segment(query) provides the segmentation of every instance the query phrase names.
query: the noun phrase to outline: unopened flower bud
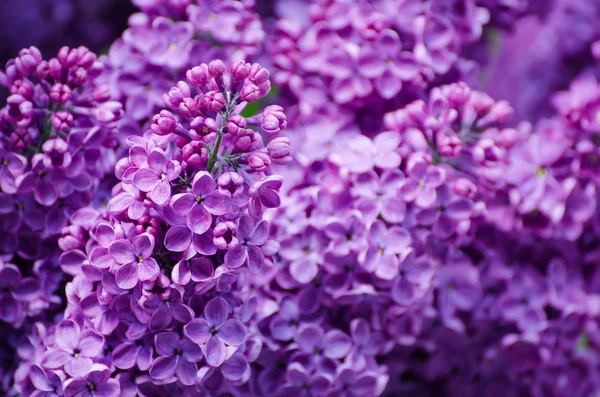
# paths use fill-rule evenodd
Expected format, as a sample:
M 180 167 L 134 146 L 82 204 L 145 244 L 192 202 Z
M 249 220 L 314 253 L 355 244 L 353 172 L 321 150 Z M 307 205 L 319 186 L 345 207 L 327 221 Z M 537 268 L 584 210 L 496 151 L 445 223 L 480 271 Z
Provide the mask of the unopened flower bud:
M 250 83 L 246 83 L 242 89 L 241 91 L 241 95 L 240 96 L 242 100 L 247 102 L 250 103 L 254 102 L 260 98 L 260 89 L 254 84 Z
M 72 95 L 72 91 L 69 86 L 65 84 L 57 83 L 51 89 L 49 95 L 51 99 L 57 103 L 61 104 L 65 104 L 71 99 Z
M 194 67 L 186 72 L 186 78 L 189 83 L 193 86 L 197 87 L 201 87 L 207 84 L 210 79 L 210 75 L 209 70 L 207 65 L 203 63 L 203 64 Z
M 92 94 L 92 98 L 97 102 L 99 103 L 103 103 L 109 100 L 111 95 L 110 93 L 110 89 L 109 85 L 105 84 L 103 84 L 95 87 Z
M 254 171 L 259 172 L 263 172 L 267 171 L 270 167 L 271 163 L 271 159 L 269 157 L 266 153 L 262 153 L 252 153 L 248 158 L 248 164 Z
M 263 68 L 260 64 L 256 63 L 255 62 L 252 66 L 249 76 L 248 75 L 249 80 L 256 84 L 258 86 L 266 82 L 269 78 L 269 73 L 267 69 Z
M 226 221 L 218 224 L 214 227 L 213 236 L 213 242 L 218 249 L 225 250 L 230 249 L 234 247 L 239 244 L 238 240 L 236 236 L 237 230 L 237 226 L 234 222 Z
M 273 136 L 278 135 L 281 131 L 287 127 L 287 119 L 282 107 L 277 105 L 271 105 L 266 108 L 262 114 L 261 127 L 267 134 Z
M 277 137 L 270 142 L 267 146 L 267 152 L 273 163 L 283 165 L 287 164 L 292 161 L 291 150 L 291 143 L 289 138 L 285 137 Z
M 50 121 L 53 128 L 57 130 L 62 132 L 66 132 L 72 127 L 74 121 L 73 116 L 70 112 L 62 110 L 64 111 L 59 111 L 53 114 Z
M 244 188 L 243 189 L 244 180 L 238 173 L 231 171 L 222 174 L 218 179 L 218 189 L 220 194 L 227 197 L 233 198 L 238 197 L 243 194 Z
M 207 101 L 209 108 L 214 111 L 218 111 L 222 109 L 225 105 L 226 102 L 224 96 L 220 92 L 216 91 L 210 91 L 206 93 L 205 97 Z
M 224 63 L 220 60 L 214 60 L 209 63 L 208 68 L 209 72 L 212 77 L 219 77 L 223 75 L 225 71 L 225 67 Z
M 172 113 L 166 110 L 162 110 L 159 114 L 155 115 L 152 120 L 151 129 L 154 133 L 160 136 L 164 136 L 170 134 L 174 132 L 177 125 L 177 121 Z
M 242 81 L 246 79 L 250 74 L 250 73 L 252 66 L 244 61 L 239 61 L 232 64 L 231 68 L 231 72 L 232 76 L 234 79 Z

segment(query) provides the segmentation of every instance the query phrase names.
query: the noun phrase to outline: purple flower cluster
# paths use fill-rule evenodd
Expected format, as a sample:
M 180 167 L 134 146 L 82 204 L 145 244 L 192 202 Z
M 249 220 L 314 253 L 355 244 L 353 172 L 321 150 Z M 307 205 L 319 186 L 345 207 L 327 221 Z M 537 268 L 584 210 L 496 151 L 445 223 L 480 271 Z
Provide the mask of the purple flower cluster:
M 0 74 L 0 82 L 9 89 L 7 104 L 0 111 L 0 241 L 0 250 L 4 288 L 0 318 L 4 321 L 19 326 L 27 318 L 55 308 L 60 301 L 56 289 L 61 278 L 56 259 L 62 247 L 70 244 L 69 239 L 58 239 L 63 234 L 78 233 L 69 224 L 70 217 L 78 210 L 89 205 L 102 193 L 101 184 L 114 168 L 115 124 L 122 112 L 120 103 L 109 101 L 103 86 L 95 84 L 94 80 L 101 72 L 102 67 L 95 54 L 84 47 L 72 48 L 64 47 L 49 61 L 43 60 L 40 52 L 35 46 L 20 51 L 18 56 L 7 63 L 5 71 Z
M 83 229 L 83 237 L 64 249 L 60 262 L 62 270 L 75 278 L 66 287 L 68 303 L 64 319 L 50 331 L 52 336 L 45 341 L 41 362 L 27 360 L 20 365 L 44 374 L 48 380 L 58 378 L 65 396 L 85 394 L 107 396 L 172 393 L 176 390 L 197 393 L 208 390 L 223 390 L 245 383 L 250 376 L 249 363 L 257 359 L 262 342 L 248 331 L 257 301 L 242 286 L 249 273 L 259 273 L 264 266 L 272 267 L 272 259 L 280 245 L 270 238 L 268 221 L 262 219 L 263 210 L 278 207 L 282 179 L 271 172 L 271 164 L 285 164 L 291 160 L 289 139 L 278 135 L 288 125 L 281 106 L 272 105 L 250 118 L 240 115 L 247 105 L 265 96 L 270 90 L 269 72 L 256 63 L 235 62 L 228 69 L 218 60 L 188 69 L 186 81 L 181 81 L 162 97 L 168 109 L 154 116 L 146 134 L 127 138 L 128 154 L 116 163 L 116 173 L 120 181 L 113 189 L 104 213 L 86 209 L 74 214 L 72 221 Z M 30 375 L 30 382 L 39 390 L 37 380 Z

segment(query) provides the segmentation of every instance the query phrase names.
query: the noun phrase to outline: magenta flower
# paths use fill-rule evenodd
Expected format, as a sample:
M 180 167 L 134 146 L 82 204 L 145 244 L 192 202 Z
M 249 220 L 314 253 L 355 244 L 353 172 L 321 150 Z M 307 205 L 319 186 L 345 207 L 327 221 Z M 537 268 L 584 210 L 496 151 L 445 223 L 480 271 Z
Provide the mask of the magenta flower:
M 299 332 L 296 338 L 296 342 L 300 351 L 308 356 L 318 360 L 323 357 L 331 359 L 339 359 L 345 356 L 350 350 L 352 342 L 349 336 L 342 331 L 334 329 L 325 333 L 321 327 L 316 325 L 308 325 Z
M 133 183 L 135 187 L 144 192 L 149 192 L 150 199 L 158 205 L 162 206 L 167 204 L 171 198 L 171 187 L 170 182 L 177 178 L 181 171 L 181 167 L 177 161 L 167 161 L 164 153 L 160 149 L 156 149 L 148 154 L 147 160 L 148 168 L 141 168 L 134 173 L 133 178 Z
M 386 228 L 385 223 L 381 221 L 375 221 L 371 226 L 369 233 L 369 247 L 363 256 L 361 265 L 365 270 L 378 274 L 378 270 L 380 266 L 388 267 L 398 263 L 398 256 L 405 255 L 407 250 L 411 242 L 411 237 L 409 233 L 406 229 L 399 227 Z
M 331 156 L 331 160 L 336 164 L 347 167 L 351 172 L 360 173 L 371 171 L 375 167 L 386 169 L 396 169 L 400 165 L 401 157 L 397 150 L 400 143 L 400 134 L 394 131 L 388 131 L 379 134 L 372 140 L 363 135 L 348 134 L 340 137 L 340 151 Z
M 111 256 L 116 263 L 121 265 L 117 270 L 115 274 L 116 283 L 120 288 L 127 289 L 132 289 L 140 281 L 154 280 L 159 273 L 159 268 L 157 262 L 151 256 L 153 252 L 155 241 L 152 235 L 145 233 L 133 238 L 132 243 L 127 240 L 118 240 L 112 243 L 109 248 Z
M 239 346 L 246 340 L 246 331 L 244 325 L 238 320 L 229 318 L 229 305 L 222 297 L 215 297 L 206 304 L 204 311 L 205 318 L 197 318 L 193 320 L 184 327 L 184 332 L 186 336 L 196 343 L 202 345 L 202 351 L 209 365 L 214 367 L 218 367 L 224 362 L 227 357 L 227 351 L 226 346 Z
M 42 367 L 49 369 L 62 369 L 71 376 L 84 376 L 92 367 L 93 363 L 92 359 L 99 355 L 102 350 L 104 343 L 104 338 L 93 330 L 87 329 L 81 332 L 79 326 L 71 320 L 64 320 L 58 324 L 56 330 L 55 347 L 48 350 L 44 355 L 42 362 Z
M 25 169 L 27 163 L 25 158 L 15 153 L 6 151 L 0 146 L 0 188 L 5 193 L 12 194 L 16 193 L 17 189 L 15 182 L 17 177 L 21 175 Z
M 175 376 L 183 385 L 194 385 L 198 369 L 196 363 L 202 359 L 202 352 L 199 346 L 187 338 L 180 339 L 179 335 L 174 332 L 164 332 L 155 336 L 155 346 L 159 357 L 154 360 L 149 370 L 150 375 L 153 379 L 164 380 Z
M 399 190 L 405 179 L 404 174 L 398 170 L 386 170 L 379 176 L 374 172 L 370 172 L 359 175 L 352 193 L 357 197 L 355 204 L 355 208 L 359 210 L 366 219 L 375 219 L 380 215 L 385 221 L 397 224 L 405 220 L 407 210 L 405 201 L 398 197 Z
M 422 161 L 416 161 L 409 170 L 409 176 L 401 187 L 399 192 L 401 197 L 408 202 L 414 201 L 417 206 L 424 208 L 430 208 L 435 204 L 437 197 L 436 188 L 440 186 L 445 180 L 445 173 L 443 169 L 426 163 Z
M 269 235 L 269 225 L 267 221 L 262 221 L 255 225 L 253 219 L 248 216 L 242 216 L 239 221 L 237 236 L 240 244 L 225 253 L 225 264 L 232 268 L 239 268 L 246 263 L 251 272 L 258 273 L 263 266 L 265 255 L 261 247 L 268 241 Z
M 333 382 L 330 376 L 326 374 L 316 373 L 318 374 L 311 374 L 299 363 L 292 363 L 287 370 L 286 379 L 286 384 L 276 396 L 287 396 L 310 397 L 324 395 L 330 387 Z
M 63 386 L 62 379 L 53 371 L 46 371 L 37 365 L 31 365 L 29 372 L 29 378 L 36 389 L 39 391 L 37 396 L 50 397 L 58 397 L 63 395 Z
M 73 378 L 65 382 L 64 395 L 66 397 L 116 397 L 120 396 L 120 386 L 117 380 L 111 378 L 111 372 L 106 366 L 99 364 L 94 364 L 90 372 L 85 374 L 84 376 Z
M 217 188 L 217 184 L 209 173 L 205 172 L 200 172 L 195 177 L 192 183 L 191 192 L 174 195 L 171 201 L 171 205 L 175 213 L 186 218 L 186 224 L 191 231 L 196 234 L 203 234 L 209 229 L 213 221 L 212 215 L 223 215 L 228 211 L 231 205 L 228 198 L 220 194 Z

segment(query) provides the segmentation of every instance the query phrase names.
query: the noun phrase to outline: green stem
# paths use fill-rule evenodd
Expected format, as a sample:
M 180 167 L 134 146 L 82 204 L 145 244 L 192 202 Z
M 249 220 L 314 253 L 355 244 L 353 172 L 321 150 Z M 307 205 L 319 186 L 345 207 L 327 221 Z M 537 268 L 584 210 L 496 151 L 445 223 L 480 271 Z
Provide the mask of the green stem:
M 216 162 L 218 153 L 226 125 L 226 124 L 229 119 L 231 112 L 235 106 L 237 98 L 237 96 L 230 99 L 226 105 L 225 110 L 222 115 L 222 122 L 220 127 L 217 133 L 218 134 L 216 142 L 214 147 L 210 154 L 207 164 L 206 170 L 210 173 L 212 170 Z M 224 93 L 225 98 L 229 97 Z

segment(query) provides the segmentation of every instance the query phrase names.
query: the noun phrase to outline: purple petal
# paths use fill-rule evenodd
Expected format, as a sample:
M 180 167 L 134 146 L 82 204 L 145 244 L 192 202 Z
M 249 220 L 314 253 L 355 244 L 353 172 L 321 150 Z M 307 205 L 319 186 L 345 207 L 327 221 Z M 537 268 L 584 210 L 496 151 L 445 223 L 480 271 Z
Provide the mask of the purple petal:
M 182 351 L 182 355 L 184 359 L 190 362 L 199 362 L 203 357 L 202 352 L 198 344 L 189 339 L 184 337 L 181 341 L 179 346 Z
M 169 182 L 165 181 L 159 181 L 149 194 L 149 198 L 155 203 L 160 206 L 164 206 L 168 204 L 168 203 L 171 198 L 171 186 Z
M 209 301 L 206 305 L 204 309 L 204 314 L 207 321 L 211 326 L 217 328 L 223 324 L 227 319 L 229 312 L 229 304 L 223 298 L 219 297 L 215 297 Z
M 269 237 L 269 223 L 266 221 L 261 221 L 255 228 L 249 240 L 253 245 L 260 246 L 265 244 Z
M 71 320 L 64 320 L 57 326 L 56 331 L 56 335 L 55 342 L 58 347 L 64 350 L 69 352 L 73 352 L 77 348 L 79 344 L 79 335 L 80 331 L 79 327 L 76 323 Z
M 64 368 L 65 372 L 73 377 L 77 377 L 86 375 L 90 370 L 92 368 L 93 362 L 90 358 L 80 356 L 76 358 L 74 357 L 70 360 L 65 363 Z
M 195 205 L 197 205 L 196 198 L 193 194 L 187 193 L 179 194 L 173 196 L 171 201 L 171 205 L 175 213 L 179 215 L 184 216 L 188 214 Z
M 142 168 L 137 170 L 133 176 L 132 182 L 135 187 L 141 191 L 146 192 L 150 192 L 157 185 L 160 180 L 160 178 L 156 173 L 149 169 L 145 168 Z
M 132 241 L 132 245 L 136 256 L 141 256 L 142 258 L 146 258 L 150 257 L 153 251 L 154 247 L 154 237 L 146 232 L 142 234 L 134 237 Z
M 191 210 L 188 214 L 186 218 L 186 223 L 189 228 L 196 234 L 202 234 L 206 232 L 210 227 L 213 220 L 212 215 L 206 210 L 202 204 L 198 204 L 193 206 Z
M 205 172 L 197 173 L 196 179 L 192 186 L 192 191 L 194 195 L 203 197 L 214 191 L 217 187 L 217 185 L 213 178 L 209 173 Z
M 247 246 L 248 260 L 248 267 L 251 272 L 255 274 L 259 273 L 263 267 L 264 261 L 264 255 L 263 251 L 259 248 L 252 245 Z
M 214 267 L 212 262 L 207 258 L 194 258 L 190 261 L 189 266 L 192 280 L 198 282 L 206 281 L 211 278 L 214 274 Z
M 116 283 L 120 288 L 125 289 L 133 289 L 137 284 L 139 279 L 138 276 L 138 262 L 130 262 L 119 267 L 115 274 L 115 279 Z
M 173 332 L 165 332 L 159 334 L 155 336 L 155 345 L 157 353 L 162 356 L 173 355 L 176 349 L 178 349 L 180 339 L 177 333 Z
M 195 384 L 198 369 L 196 363 L 189 362 L 184 359 L 180 358 L 178 361 L 176 371 L 176 375 L 181 383 L 184 385 L 191 386 Z
M 238 346 L 242 344 L 245 340 L 246 336 L 246 331 L 244 325 L 238 320 L 232 319 L 228 319 L 222 326 L 218 328 L 217 336 L 220 340 L 228 345 L 234 346 Z
M 230 199 L 222 195 L 216 191 L 215 191 L 203 197 L 201 204 L 212 214 L 215 215 L 222 215 L 226 213 L 231 207 L 231 203 Z
M 165 236 L 164 243 L 166 248 L 171 251 L 176 252 L 182 252 L 189 248 L 192 240 L 193 232 L 186 227 L 180 227 L 172 226 L 167 232 Z
M 50 384 L 43 369 L 37 365 L 32 365 L 29 370 L 29 377 L 32 383 L 37 390 L 43 391 L 50 392 L 54 391 L 54 386 Z
M 206 343 L 211 336 L 211 327 L 206 320 L 199 318 L 193 320 L 184 327 L 184 332 L 187 337 L 193 341 L 198 344 L 202 344 Z
M 162 170 L 166 168 L 167 160 L 165 156 L 162 151 L 158 150 L 154 150 L 147 156 L 147 162 L 151 169 L 158 173 L 162 172 Z
M 40 288 L 39 281 L 35 279 L 31 278 L 26 278 L 14 287 L 12 291 L 13 296 L 18 300 L 22 302 L 29 302 L 35 299 L 39 296 Z
M 104 344 L 104 337 L 92 330 L 89 329 L 82 332 L 81 337 L 79 344 L 79 349 L 81 350 L 80 355 L 85 357 L 89 357 L 93 358 L 99 355 L 102 351 Z
M 238 268 L 243 265 L 246 260 L 247 256 L 247 251 L 246 246 L 240 244 L 228 251 L 225 255 L 225 264 L 232 268 Z
M 211 336 L 208 341 L 202 348 L 204 354 L 207 362 L 210 366 L 214 367 L 218 367 L 225 361 L 227 354 L 226 348 L 224 344 L 216 336 Z
M 127 264 L 133 262 L 137 260 L 132 244 L 126 240 L 119 240 L 112 243 L 109 249 L 112 256 L 116 263 L 121 264 Z
M 194 234 L 192 240 L 192 244 L 197 253 L 208 256 L 213 255 L 218 251 L 213 241 L 213 234 L 210 228 L 208 231 L 202 234 Z
M 337 330 L 333 330 L 328 332 L 325 338 L 324 345 L 324 356 L 334 359 L 338 359 L 344 357 L 349 351 L 352 344 L 349 336 L 341 331 Z
M 110 253 L 109 249 L 105 247 L 100 246 L 95 248 L 92 252 L 90 256 L 90 261 L 92 265 L 98 268 L 103 269 L 109 268 L 114 262 L 111 254 Z
M 173 376 L 175 373 L 177 362 L 177 356 L 173 355 L 168 356 L 163 356 L 159 357 L 155 360 L 150 368 L 149 373 L 152 378 L 161 380 L 163 379 L 167 379 Z
M 243 355 L 238 353 L 239 354 L 235 354 L 221 365 L 221 370 L 224 377 L 229 380 L 233 381 L 237 381 L 241 380 L 245 373 L 249 370 L 249 366 L 247 360 Z
M 316 349 L 321 347 L 324 342 L 324 338 L 325 336 L 321 328 L 317 326 L 311 325 L 301 330 L 298 336 L 297 341 L 299 348 L 304 352 L 309 354 L 313 354 Z
M 58 369 L 62 368 L 65 363 L 71 358 L 71 354 L 62 350 L 54 349 L 49 349 L 44 355 L 42 359 L 41 365 L 46 368 L 53 369 Z
M 122 369 L 129 369 L 133 367 L 136 363 L 137 358 L 141 347 L 134 343 L 122 343 L 115 348 L 112 354 L 113 363 L 117 368 Z
M 123 192 L 112 198 L 108 203 L 107 207 L 108 211 L 112 214 L 119 214 L 123 212 L 129 208 L 132 203 L 136 200 L 135 196 L 127 192 Z
M 139 279 L 142 281 L 154 280 L 160 272 L 159 266 L 154 258 L 148 258 L 141 263 L 139 267 Z
M 304 258 L 294 261 L 290 264 L 289 271 L 293 278 L 301 284 L 305 284 L 311 282 L 316 276 L 318 272 L 318 268 L 317 264 L 314 260 L 309 257 L 304 257 Z

